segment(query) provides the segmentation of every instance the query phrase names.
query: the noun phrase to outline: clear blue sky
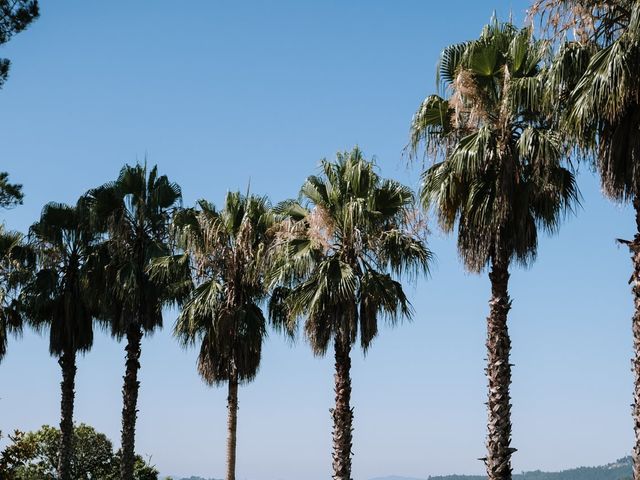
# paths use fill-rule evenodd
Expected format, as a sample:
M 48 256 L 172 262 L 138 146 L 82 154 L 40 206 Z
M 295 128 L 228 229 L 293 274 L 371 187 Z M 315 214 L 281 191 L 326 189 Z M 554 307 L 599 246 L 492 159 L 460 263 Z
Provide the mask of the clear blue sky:
M 408 168 L 402 156 L 411 116 L 425 96 L 435 90 L 434 67 L 444 45 L 475 37 L 494 11 L 521 21 L 526 1 L 329 0 L 92 2 L 41 0 L 42 17 L 0 51 L 13 62 L 9 81 L 0 92 L 1 168 L 24 185 L 25 205 L 3 214 L 9 228 L 27 229 L 47 201 L 72 202 L 87 189 L 114 178 L 122 164 L 147 158 L 182 186 L 187 206 L 201 196 L 219 203 L 227 190 L 248 187 L 277 201 L 295 195 L 306 176 L 315 172 L 320 159 L 358 144 L 368 155 L 377 157 L 382 173 L 417 187 L 419 167 Z M 541 240 L 538 262 L 527 271 L 515 270 L 512 276 L 513 406 L 514 470 L 551 469 L 606 463 L 629 453 L 632 444 L 631 399 L 630 264 L 628 252 L 614 243 L 615 237 L 631 238 L 634 220 L 630 210 L 602 199 L 596 179 L 586 167 L 580 176 L 584 207 L 554 238 Z M 489 288 L 487 277 L 465 274 L 457 257 L 454 240 L 434 230 L 429 244 L 438 256 L 431 279 L 408 287 L 416 312 L 414 321 L 394 329 L 384 328 L 366 357 L 354 353 L 353 381 L 355 414 L 354 477 L 362 480 L 391 473 L 424 478 L 430 474 L 482 472 L 485 430 L 484 338 Z M 293 346 L 272 333 L 256 381 L 240 391 L 238 479 L 261 480 L 325 479 L 329 477 L 333 360 L 314 358 L 303 341 Z M 182 351 L 166 329 L 143 342 L 137 447 L 165 473 L 223 477 L 226 424 L 225 390 L 205 387 L 195 372 L 196 351 Z M 55 360 L 48 355 L 47 340 L 27 333 L 21 341 L 12 341 L 0 371 L 0 428 L 5 431 L 58 423 L 60 371 Z M 93 350 L 79 361 L 75 420 L 93 425 L 118 443 L 125 346 L 100 333 Z M 165 323 L 170 328 L 176 312 L 168 312 Z

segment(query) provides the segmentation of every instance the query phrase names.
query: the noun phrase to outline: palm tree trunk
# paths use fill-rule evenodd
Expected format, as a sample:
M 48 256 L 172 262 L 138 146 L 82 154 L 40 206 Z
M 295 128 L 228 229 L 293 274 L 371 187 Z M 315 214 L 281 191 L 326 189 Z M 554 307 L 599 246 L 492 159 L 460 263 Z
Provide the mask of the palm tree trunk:
M 634 314 L 632 320 L 632 324 L 634 351 L 634 357 L 632 362 L 634 375 L 634 397 L 632 414 L 634 421 L 635 443 L 632 454 L 633 466 L 633 476 L 634 480 L 640 480 L 640 198 L 636 197 L 633 202 L 636 213 L 636 220 L 637 232 L 634 237 L 634 241 L 630 245 L 632 255 L 633 267 L 632 288 L 634 299 Z
M 226 480 L 235 480 L 236 455 L 237 435 L 237 422 L 238 400 L 238 373 L 234 370 L 228 383 L 228 428 L 227 451 L 227 471 Z
M 340 334 L 336 334 L 335 341 L 335 408 L 331 411 L 334 423 L 333 430 L 333 467 L 334 473 L 332 479 L 337 480 L 351 480 L 351 461 L 353 418 L 353 410 L 350 405 L 351 389 L 350 367 L 351 369 L 350 345 Z
M 61 415 L 60 428 L 61 434 L 60 451 L 58 465 L 58 478 L 61 480 L 72 480 L 71 463 L 73 451 L 73 428 L 74 393 L 76 369 L 76 365 L 75 352 L 66 349 L 59 359 L 59 364 L 62 371 L 61 394 Z
M 489 392 L 488 397 L 488 415 L 487 456 L 485 460 L 488 480 L 512 480 L 511 454 L 516 450 L 510 447 L 511 435 L 511 405 L 510 401 L 511 367 L 509 360 L 511 345 L 507 324 L 508 313 L 511 307 L 511 303 L 508 292 L 508 260 L 503 256 L 497 256 L 492 263 L 492 268 L 489 274 L 492 290 L 489 315 L 487 319 L 487 372 Z
M 133 476 L 135 459 L 135 434 L 137 414 L 137 403 L 139 387 L 138 372 L 140 365 L 142 330 L 140 326 L 136 324 L 132 324 L 128 329 L 127 333 L 126 360 L 126 372 L 124 377 L 121 443 L 122 452 L 121 463 L 121 480 L 132 480 Z

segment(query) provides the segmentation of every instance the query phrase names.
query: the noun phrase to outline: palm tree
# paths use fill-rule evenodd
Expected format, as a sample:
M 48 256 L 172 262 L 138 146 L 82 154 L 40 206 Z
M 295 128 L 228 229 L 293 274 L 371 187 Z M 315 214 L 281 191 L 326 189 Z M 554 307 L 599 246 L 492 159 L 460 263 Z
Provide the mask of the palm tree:
M 162 306 L 172 300 L 169 286 L 151 279 L 148 270 L 154 258 L 168 256 L 171 252 L 169 237 L 169 222 L 172 211 L 181 202 L 181 191 L 178 185 L 169 181 L 165 175 L 159 177 L 156 166 L 147 172 L 146 165 L 124 166 L 120 172 L 118 179 L 88 192 L 87 196 L 100 229 L 107 233 L 105 247 L 110 257 L 104 276 L 107 280 L 102 315 L 115 338 L 126 338 L 126 372 L 124 377 L 121 445 L 122 451 L 121 478 L 127 480 L 132 478 L 135 460 L 135 432 L 139 386 L 138 371 L 140 367 L 141 341 L 144 333 L 149 333 L 162 326 Z
M 19 232 L 7 230 L 4 225 L 0 225 L 0 362 L 7 351 L 8 338 L 10 334 L 18 335 L 22 332 L 23 318 L 19 297 L 20 288 L 30 279 L 35 262 L 33 251 L 24 241 L 24 236 Z M 23 198 L 22 185 L 9 183 L 9 176 L 7 172 L 0 172 L 0 208 L 9 209 L 22 203 Z
M 239 193 L 227 193 L 223 210 L 217 211 L 212 204 L 201 199 L 198 209 L 188 209 L 178 212 L 174 219 L 175 230 L 184 254 L 159 260 L 153 267 L 153 274 L 163 280 L 178 279 L 178 289 L 185 291 L 185 275 L 174 272 L 184 272 L 184 265 L 190 265 L 196 285 L 181 310 L 173 332 L 185 347 L 199 342 L 198 372 L 208 385 L 228 384 L 228 428 L 226 480 L 235 480 L 238 396 L 239 383 L 251 381 L 256 375 L 260 364 L 262 343 L 266 333 L 266 321 L 260 306 L 267 294 L 264 276 L 268 249 L 273 236 L 274 216 L 265 197 L 244 196 Z
M 412 310 L 401 284 L 396 278 L 405 273 L 426 273 L 431 255 L 418 233 L 410 228 L 415 213 L 412 208 L 414 197 L 408 188 L 394 181 L 380 178 L 373 163 L 365 160 L 361 151 L 355 147 L 351 152 L 339 153 L 335 162 L 322 161 L 322 176 L 310 176 L 301 188 L 301 201 L 289 201 L 277 207 L 284 219 L 277 238 L 275 262 L 270 282 L 276 286 L 270 302 L 269 313 L 275 323 L 292 331 L 297 319 L 304 318 L 304 330 L 315 355 L 324 355 L 333 341 L 335 356 L 335 407 L 332 411 L 333 423 L 333 479 L 338 480 L 351 480 L 351 462 L 353 415 L 351 404 L 350 351 L 359 336 L 361 346 L 366 352 L 378 332 L 378 320 L 382 315 L 393 325 L 401 318 L 411 316 Z
M 21 287 L 30 280 L 35 262 L 33 251 L 29 245 L 25 243 L 24 236 L 18 232 L 6 230 L 4 226 L 0 224 L 0 362 L 4 357 L 7 351 L 9 334 L 18 335 L 22 332 L 24 316 L 24 308 L 20 299 Z
M 488 268 L 491 285 L 490 311 L 487 320 L 488 430 L 485 462 L 489 480 L 511 479 L 511 412 L 510 394 L 511 366 L 509 359 L 511 346 L 507 323 L 511 302 L 508 291 L 509 270 L 513 262 L 528 266 L 536 257 L 539 227 L 550 233 L 557 231 L 563 214 L 578 202 L 579 196 L 573 173 L 562 166 L 563 154 L 561 134 L 555 128 L 556 118 L 545 99 L 546 71 L 542 62 L 546 54 L 545 44 L 532 38 L 531 29 L 519 30 L 509 23 L 499 23 L 495 20 L 485 27 L 477 40 L 449 46 L 442 53 L 438 75 L 449 96 L 444 98 L 435 94 L 427 97 L 414 117 L 411 127 L 411 146 L 413 155 L 423 143 L 427 153 L 437 160 L 424 172 L 421 199 L 425 209 L 434 209 L 443 231 L 452 232 L 457 225 L 457 246 L 466 268 L 473 273 Z
M 586 2 L 547 0 L 534 2 L 534 12 L 553 20 L 552 33 L 563 34 L 565 29 L 578 27 L 578 41 L 563 43 L 557 53 L 555 83 L 565 85 L 567 111 L 564 118 L 563 128 L 569 142 L 576 146 L 579 154 L 594 164 L 600 175 L 602 189 L 606 196 L 618 202 L 630 202 L 635 210 L 636 232 L 632 241 L 619 240 L 629 246 L 633 264 L 632 287 L 635 308 L 632 323 L 634 346 L 633 370 L 634 374 L 634 397 L 632 412 L 634 422 L 635 442 L 632 455 L 634 479 L 640 479 L 640 3 L 634 0 L 590 0 Z
M 38 261 L 38 269 L 33 280 L 23 289 L 23 296 L 30 320 L 38 329 L 49 328 L 49 348 L 51 355 L 56 356 L 62 371 L 61 394 L 61 437 L 58 461 L 58 478 L 62 480 L 73 480 L 71 468 L 72 452 L 74 395 L 77 353 L 87 352 L 93 344 L 93 322 L 96 312 L 95 290 L 91 279 L 101 271 L 94 259 L 94 249 L 99 235 L 92 229 L 89 210 L 82 200 L 75 206 L 52 203 L 45 205 L 39 221 L 31 226 L 30 232 Z

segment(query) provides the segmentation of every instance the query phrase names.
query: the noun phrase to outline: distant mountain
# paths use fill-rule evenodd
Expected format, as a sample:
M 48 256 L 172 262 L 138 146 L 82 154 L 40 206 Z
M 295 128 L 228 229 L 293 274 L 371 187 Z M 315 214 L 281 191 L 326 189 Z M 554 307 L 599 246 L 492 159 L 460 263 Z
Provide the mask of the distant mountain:
M 557 472 L 549 472 L 535 471 L 512 475 L 514 480 L 630 480 L 632 475 L 632 464 L 631 457 L 625 457 L 613 463 L 602 466 L 594 467 L 583 467 Z M 430 476 L 427 480 L 487 480 L 487 476 L 450 475 L 448 476 Z M 383 477 L 371 480 L 421 480 L 407 477 L 389 476 L 391 477 Z
M 389 476 L 385 477 L 378 477 L 370 480 L 425 480 L 411 477 L 393 476 Z

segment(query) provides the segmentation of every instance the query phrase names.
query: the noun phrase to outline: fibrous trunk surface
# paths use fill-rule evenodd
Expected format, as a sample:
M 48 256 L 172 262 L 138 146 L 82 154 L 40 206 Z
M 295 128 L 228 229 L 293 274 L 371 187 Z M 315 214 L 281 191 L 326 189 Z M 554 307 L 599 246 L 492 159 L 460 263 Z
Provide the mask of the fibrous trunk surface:
M 634 422 L 635 444 L 632 452 L 633 466 L 633 476 L 634 480 L 640 480 L 640 199 L 634 199 L 633 205 L 636 211 L 636 216 L 637 232 L 634 238 L 634 241 L 630 243 L 633 265 L 632 288 L 634 300 L 634 312 L 632 320 L 632 326 L 634 350 L 634 356 L 632 362 L 632 368 L 634 375 L 634 399 L 632 407 L 632 414 Z
M 228 404 L 228 427 L 227 450 L 227 471 L 226 480 L 235 480 L 236 456 L 237 434 L 237 422 L 238 400 L 238 373 L 234 371 L 228 385 L 228 396 L 227 400 Z
M 137 404 L 139 388 L 138 371 L 140 367 L 140 363 L 142 331 L 140 325 L 132 324 L 127 331 L 126 362 L 126 370 L 124 378 L 123 393 L 122 427 L 121 438 L 122 449 L 121 466 L 121 480 L 133 480 L 133 476 L 135 459 L 135 434 L 137 415 Z
M 488 431 L 486 444 L 487 450 L 486 467 L 489 480 L 512 480 L 511 454 L 516 450 L 510 447 L 512 425 L 511 424 L 511 404 L 510 400 L 511 368 L 509 361 L 511 345 L 507 323 L 507 319 L 511 304 L 508 292 L 508 282 L 509 278 L 508 263 L 505 259 L 498 259 L 493 261 L 489 277 L 491 281 L 492 293 L 490 304 L 490 311 L 487 321 L 487 367 L 486 372 L 488 379 Z
M 61 434 L 60 453 L 58 461 L 58 478 L 61 480 L 73 480 L 71 469 L 71 462 L 73 451 L 73 413 L 74 407 L 76 364 L 75 353 L 67 349 L 58 360 L 62 371 L 61 394 L 61 417 L 60 428 Z
M 333 423 L 333 480 L 351 480 L 351 461 L 353 418 L 353 410 L 350 405 L 351 389 L 351 383 L 350 372 L 351 364 L 349 343 L 338 334 L 335 339 L 335 407 L 332 411 Z

